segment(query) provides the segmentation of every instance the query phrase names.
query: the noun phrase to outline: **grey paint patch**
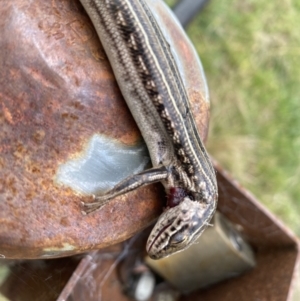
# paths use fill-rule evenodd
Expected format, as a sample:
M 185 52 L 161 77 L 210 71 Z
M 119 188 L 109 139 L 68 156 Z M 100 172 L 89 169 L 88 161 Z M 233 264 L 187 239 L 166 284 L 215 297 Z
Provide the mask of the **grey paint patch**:
M 122 180 L 128 176 L 142 171 L 150 162 L 149 155 L 145 144 L 142 142 L 136 145 L 129 146 L 109 138 L 95 134 L 94 134 L 80 157 L 75 159 L 71 159 L 59 167 L 56 177 L 56 182 L 69 187 L 74 190 L 82 194 L 92 195 L 90 194 L 102 194 L 113 187 Z

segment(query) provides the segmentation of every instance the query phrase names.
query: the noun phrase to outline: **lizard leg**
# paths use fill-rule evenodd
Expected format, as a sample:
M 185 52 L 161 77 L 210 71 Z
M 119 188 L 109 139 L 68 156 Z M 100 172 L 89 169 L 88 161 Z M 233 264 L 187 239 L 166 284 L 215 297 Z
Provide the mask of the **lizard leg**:
M 155 167 L 130 176 L 126 178 L 119 183 L 114 187 L 103 195 L 95 197 L 95 202 L 90 203 L 86 203 L 82 202 L 83 206 L 83 214 L 87 214 L 92 212 L 101 208 L 108 203 L 112 199 L 120 195 L 136 189 L 143 186 L 162 181 L 162 180 L 166 180 L 168 176 L 168 172 L 166 166 L 162 166 L 158 167 Z

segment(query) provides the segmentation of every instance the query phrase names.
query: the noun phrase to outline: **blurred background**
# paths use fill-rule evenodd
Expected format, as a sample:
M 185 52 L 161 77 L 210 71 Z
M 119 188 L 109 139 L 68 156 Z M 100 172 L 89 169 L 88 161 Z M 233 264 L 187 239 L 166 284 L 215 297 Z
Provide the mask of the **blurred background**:
M 203 9 L 186 28 L 187 32 L 198 52 L 203 64 L 210 90 L 211 102 L 211 110 L 210 131 L 206 145 L 210 154 L 244 186 L 249 190 L 299 236 L 300 232 L 300 189 L 298 184 L 300 175 L 300 83 L 300 45 L 299 25 L 300 13 L 300 2 L 291 0 L 274 1 L 260 0 L 220 0 L 216 1 L 208 1 Z M 177 1 L 165 1 L 172 7 Z

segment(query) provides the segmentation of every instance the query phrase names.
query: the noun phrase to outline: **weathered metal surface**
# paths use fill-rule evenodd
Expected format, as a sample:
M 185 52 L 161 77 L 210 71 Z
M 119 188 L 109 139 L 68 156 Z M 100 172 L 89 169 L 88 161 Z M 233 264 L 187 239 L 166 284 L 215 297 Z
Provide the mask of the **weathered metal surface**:
M 181 300 L 222 301 L 240 300 L 245 301 L 253 300 L 274 301 L 294 301 L 299 300 L 295 294 L 295 290 L 299 290 L 299 243 L 295 236 L 287 229 L 270 213 L 258 203 L 259 202 L 225 173 L 220 167 L 215 165 L 218 171 L 218 177 L 220 192 L 219 210 L 226 211 L 231 220 L 237 223 L 250 240 L 255 250 L 257 263 L 255 268 L 243 276 L 228 280 L 201 291 L 196 292 L 191 295 L 182 297 Z M 51 261 L 46 261 L 52 266 L 53 270 L 49 270 L 48 276 L 44 273 L 37 272 L 35 261 L 27 263 L 26 269 L 16 269 L 11 265 L 12 273 L 0 287 L 0 291 L 8 297 L 13 295 L 21 300 L 32 300 L 26 298 L 26 292 L 35 290 L 35 286 L 43 286 L 47 292 L 43 300 L 52 300 L 53 291 L 58 292 L 55 288 L 60 286 L 61 277 L 53 277 L 57 269 L 64 275 L 71 264 L 75 270 L 57 300 L 84 300 L 88 301 L 99 300 L 130 300 L 123 293 L 124 287 L 131 277 L 133 268 L 144 254 L 144 245 L 150 228 L 126 243 L 126 247 L 118 246 L 85 255 L 76 269 L 74 264 L 65 259 L 58 259 Z M 14 280 L 27 279 L 28 275 L 36 281 L 30 282 L 18 281 L 18 290 L 15 290 L 16 284 Z M 49 281 L 49 276 L 51 280 L 51 288 L 45 288 Z M 247 214 L 248 222 L 244 222 Z M 41 260 L 40 266 L 44 265 Z
M 120 253 L 116 252 L 121 250 L 121 245 L 110 247 L 105 250 L 103 250 L 96 252 L 92 252 L 82 259 L 76 270 L 80 274 L 74 273 L 66 286 L 57 299 L 57 301 L 96 300 L 109 300 L 128 301 L 133 299 L 124 294 L 122 283 L 119 281 L 118 272 L 115 263 L 119 263 Z
M 248 238 L 255 250 L 257 263 L 255 268 L 242 276 L 225 281 L 203 290 L 198 291 L 188 296 L 184 296 L 179 300 L 186 301 L 191 300 L 212 301 L 229 301 L 236 300 L 247 301 L 251 300 L 276 301 L 293 301 L 298 299 L 293 299 L 294 291 L 299 285 L 299 244 L 298 240 L 291 231 L 284 226 L 278 219 L 259 203 L 257 199 L 253 196 L 233 179 L 215 162 L 215 167 L 217 171 L 219 190 L 219 202 L 218 210 L 224 213 Z M 137 250 L 142 248 L 143 243 L 138 241 L 127 254 L 126 261 L 133 263 L 138 257 Z M 82 284 L 81 276 L 72 282 L 75 288 L 72 292 L 77 291 Z M 107 279 L 107 284 L 118 282 L 120 278 L 116 278 L 112 275 Z M 103 297 L 102 300 L 111 300 L 109 293 Z M 86 300 L 97 300 L 98 295 L 96 294 Z M 96 269 L 103 270 L 100 264 Z M 73 274 L 78 276 L 79 269 Z M 93 275 L 97 275 L 97 271 L 93 271 Z M 69 295 L 74 296 L 73 292 Z
M 296 280 L 299 286 L 299 242 L 296 236 L 287 228 L 271 213 L 263 206 L 259 202 L 250 192 L 245 189 L 229 175 L 216 162 L 215 167 L 217 171 L 217 176 L 219 192 L 219 197 L 218 210 L 224 214 L 229 220 L 237 225 L 240 230 L 251 244 L 256 252 L 256 267 L 248 273 L 242 276 L 221 283 L 209 289 L 197 292 L 182 300 L 193 300 L 210 301 L 215 300 L 229 301 L 238 299 L 242 301 L 255 300 L 290 301 L 298 299 L 292 299 Z
M 82 216 L 80 202 L 88 200 L 88 196 L 79 195 L 69 188 L 56 184 L 55 179 L 59 166 L 68 160 L 79 156 L 92 136 L 96 133 L 110 137 L 128 145 L 134 144 L 142 138 L 119 91 L 110 67 L 93 27 L 80 4 L 75 0 L 31 1 L 16 0 L 3 2 L 0 8 L 0 128 L 0 256 L 6 258 L 45 258 L 65 256 L 101 248 L 124 240 L 148 225 L 160 214 L 165 198 L 165 194 L 160 185 L 152 185 L 118 198 L 97 213 L 87 216 Z M 204 139 L 206 135 L 208 122 L 208 102 L 201 93 L 203 85 L 194 74 L 189 89 L 197 123 Z M 181 44 L 188 65 L 192 65 L 186 45 Z
M 225 281 L 203 290 L 198 291 L 188 296 L 184 296 L 179 300 L 186 301 L 191 300 L 212 301 L 229 301 L 236 300 L 247 301 L 251 300 L 276 301 L 294 301 L 294 290 L 298 289 L 299 283 L 299 242 L 292 232 L 283 225 L 278 219 L 259 203 L 257 199 L 253 196 L 233 179 L 215 162 L 215 167 L 217 171 L 219 190 L 219 204 L 218 209 L 226 215 L 248 238 L 255 250 L 257 263 L 255 268 L 242 276 Z M 138 243 L 127 254 L 126 261 L 134 262 L 137 257 Z M 80 277 L 73 281 L 74 288 L 73 292 L 78 290 L 82 282 Z M 112 283 L 119 282 L 118 278 L 112 274 L 108 279 L 106 283 Z M 97 300 L 98 295 L 95 294 L 86 300 Z M 103 297 L 102 300 L 111 300 L 109 293 Z M 101 265 L 98 268 L 100 273 L 102 269 Z M 97 275 L 97 271 L 93 271 L 93 275 Z M 74 274 L 78 275 L 79 269 Z M 140 243 L 140 251 L 143 245 Z M 71 292 L 70 296 L 75 296 Z
M 74 270 L 78 265 L 80 258 L 71 257 L 69 258 L 61 258 L 54 260 L 41 260 L 19 261 L 11 261 L 9 267 L 9 271 L 7 276 L 2 283 L 0 278 L 0 301 L 14 301 L 18 300 L 27 301 L 52 301 L 56 300 L 67 283 L 71 276 Z
M 286 227 L 271 213 L 248 191 L 244 188 L 216 163 L 214 165 L 217 172 L 217 176 L 219 195 L 218 210 L 224 214 L 231 222 L 237 224 L 244 235 L 251 244 L 257 248 L 271 248 L 295 246 L 297 239 L 295 235 Z

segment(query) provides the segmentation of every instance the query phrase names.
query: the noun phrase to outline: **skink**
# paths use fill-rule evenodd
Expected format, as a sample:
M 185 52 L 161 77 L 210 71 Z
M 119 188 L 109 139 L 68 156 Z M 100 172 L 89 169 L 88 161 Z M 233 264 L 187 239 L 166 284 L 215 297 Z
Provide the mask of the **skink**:
M 142 186 L 157 182 L 162 182 L 168 195 L 168 199 L 166 208 L 157 221 L 148 239 L 146 248 L 150 257 L 158 259 L 183 250 L 192 244 L 199 236 L 207 226 L 216 209 L 218 193 L 215 172 L 208 155 L 201 140 L 192 115 L 187 94 L 169 45 L 162 33 L 150 9 L 144 0 L 80 0 L 92 21 L 110 62 L 120 89 L 148 147 L 153 167 L 152 168 L 126 178 L 105 194 L 97 197 L 93 203 L 84 203 L 84 213 L 90 213 L 101 208 L 117 196 L 128 192 Z

